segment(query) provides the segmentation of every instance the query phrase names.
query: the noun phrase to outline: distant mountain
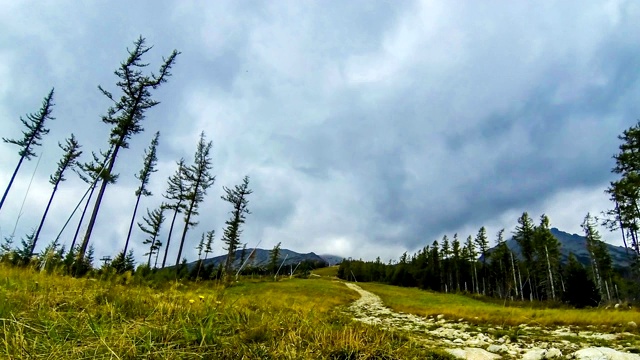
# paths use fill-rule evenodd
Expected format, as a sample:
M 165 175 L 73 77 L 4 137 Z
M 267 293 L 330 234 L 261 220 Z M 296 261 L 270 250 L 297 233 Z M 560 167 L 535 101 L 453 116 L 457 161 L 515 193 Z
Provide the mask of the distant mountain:
M 324 255 L 320 255 L 320 257 L 324 259 L 328 264 L 330 266 L 336 265 L 341 263 L 344 259 L 343 257 L 332 255 L 326 254 Z
M 287 249 L 282 249 L 281 248 L 278 261 L 280 265 L 284 260 L 284 266 L 295 265 L 303 261 L 308 261 L 320 264 L 327 264 L 331 262 L 312 252 L 305 254 L 298 253 Z M 245 267 L 268 267 L 270 255 L 271 250 L 261 249 L 256 249 L 254 253 L 248 261 Z M 203 266 L 207 266 L 211 264 L 217 266 L 226 262 L 227 255 L 222 255 L 217 257 L 209 258 L 203 262 Z M 241 259 L 242 249 L 235 252 L 235 260 L 232 266 L 237 269 L 241 266 L 240 259 Z M 248 259 L 253 249 L 246 249 L 245 260 Z M 195 261 L 187 264 L 188 268 L 194 267 L 198 262 Z
M 561 243 L 561 260 L 564 264 L 568 259 L 570 253 L 573 253 L 577 260 L 586 265 L 590 264 L 590 258 L 586 246 L 586 237 L 575 234 L 570 234 L 562 231 L 556 228 L 550 228 L 552 235 Z M 631 263 L 633 257 L 631 248 L 627 254 L 627 250 L 621 246 L 616 246 L 606 243 L 608 249 L 611 256 L 614 267 L 628 267 Z M 516 240 L 512 238 L 506 242 L 508 247 L 521 258 L 521 252 L 520 247 Z M 489 250 L 489 254 L 496 248 L 494 247 Z

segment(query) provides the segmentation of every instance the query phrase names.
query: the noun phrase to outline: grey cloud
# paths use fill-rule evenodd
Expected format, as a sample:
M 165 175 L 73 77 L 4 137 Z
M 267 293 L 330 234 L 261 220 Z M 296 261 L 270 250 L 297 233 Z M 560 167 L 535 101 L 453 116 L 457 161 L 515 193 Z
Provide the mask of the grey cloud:
M 39 25 L 31 28 L 2 16 L 0 30 L 7 35 L 0 49 L 0 83 L 18 84 L 20 91 L 0 91 L 0 114 L 11 116 L 0 120 L 0 136 L 17 136 L 17 117 L 35 109 L 50 86 L 56 86 L 56 119 L 45 145 L 48 150 L 74 130 L 87 152 L 105 147 L 109 128 L 98 121 L 109 105 L 96 89 L 97 84 L 114 90 L 113 71 L 133 39 L 142 33 L 155 47 L 148 55 L 152 70 L 174 47 L 183 52 L 169 82 L 156 92 L 161 104 L 148 113 L 144 133 L 136 137 L 116 165 L 122 180 L 110 188 L 98 221 L 97 255 L 111 254 L 121 245 L 135 186 L 134 175 L 153 132 L 159 129 L 161 170 L 152 177 L 154 197 L 144 200 L 143 207 L 158 205 L 166 177 L 175 170 L 173 162 L 184 156 L 190 163 L 198 134 L 203 130 L 214 143 L 214 171 L 218 178 L 201 209 L 200 225 L 189 233 L 188 242 L 196 242 L 201 232 L 213 228 L 220 232 L 229 210 L 220 198 L 223 186 L 234 186 L 247 173 L 254 187 L 244 241 L 253 244 L 262 238 L 265 248 L 283 240 L 283 246 L 302 251 L 351 251 L 340 255 L 375 257 L 377 248 L 387 252 L 410 251 L 443 234 L 494 221 L 504 215 L 548 205 L 578 187 L 603 188 L 610 179 L 611 156 L 617 149 L 617 134 L 635 122 L 640 112 L 638 76 L 633 65 L 638 53 L 637 5 L 625 1 L 618 6 L 552 4 L 533 8 L 521 4 L 459 7 L 452 3 L 421 2 L 213 3 L 167 1 L 153 7 L 144 2 L 132 4 L 129 12 L 115 11 L 125 3 L 79 5 L 69 2 L 51 10 L 47 18 L 16 7 L 16 11 Z M 5 184 L 17 158 L 12 148 L 1 145 L 0 186 Z M 46 194 L 46 179 L 59 154 L 47 151 L 35 180 Z M 42 204 L 35 200 L 21 221 L 23 233 L 36 221 Z M 17 204 L 0 214 L 3 233 L 12 226 Z M 48 228 L 56 228 L 71 206 L 61 203 Z M 69 197 L 80 196 L 83 186 L 69 181 Z M 141 253 L 141 234 L 134 234 L 134 251 Z M 26 182 L 35 164 L 30 164 L 19 176 Z M 73 26 L 64 22 L 71 11 L 76 20 Z M 10 194 L 15 204 L 23 195 L 18 192 Z M 193 259 L 195 252 L 190 245 L 185 254 Z M 577 223 L 585 215 L 575 214 Z

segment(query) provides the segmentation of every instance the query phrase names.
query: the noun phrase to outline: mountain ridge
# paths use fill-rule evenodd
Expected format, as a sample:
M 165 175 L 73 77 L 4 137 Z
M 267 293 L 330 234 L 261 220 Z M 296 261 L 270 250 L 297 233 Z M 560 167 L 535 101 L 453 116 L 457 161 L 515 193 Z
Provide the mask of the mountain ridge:
M 280 249 L 280 253 L 277 262 L 283 266 L 296 265 L 301 262 L 313 262 L 317 264 L 333 265 L 337 262 L 342 261 L 343 257 L 332 255 L 318 255 L 314 252 L 304 253 L 300 253 L 287 249 Z M 255 249 L 246 249 L 244 259 L 246 262 L 245 267 L 268 267 L 271 250 L 257 248 Z M 227 255 L 220 255 L 215 257 L 209 258 L 203 261 L 202 265 L 206 267 L 210 265 L 216 267 L 226 262 Z M 237 250 L 234 257 L 233 268 L 237 269 L 242 265 L 240 261 L 242 257 L 242 250 Z M 198 262 L 197 260 L 187 264 L 188 268 L 195 267 Z
M 554 227 L 550 229 L 551 234 L 560 242 L 561 248 L 560 247 L 561 262 L 565 264 L 572 252 L 578 261 L 585 265 L 590 265 L 590 257 L 586 245 L 586 237 L 576 234 L 571 234 L 560 230 Z M 633 260 L 632 249 L 626 249 L 622 246 L 616 246 L 605 242 L 612 259 L 613 266 L 618 268 L 630 266 Z M 507 247 L 515 253 L 520 258 L 522 258 L 520 247 L 516 240 L 513 237 L 506 241 Z M 489 249 L 489 254 L 496 249 L 497 245 Z

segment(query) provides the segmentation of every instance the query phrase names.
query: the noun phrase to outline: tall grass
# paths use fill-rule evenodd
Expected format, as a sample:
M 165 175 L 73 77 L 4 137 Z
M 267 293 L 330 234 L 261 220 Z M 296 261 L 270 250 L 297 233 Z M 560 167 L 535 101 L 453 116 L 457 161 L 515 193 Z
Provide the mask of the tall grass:
M 123 279 L 108 282 L 96 280 L 71 278 L 0 266 L 0 358 L 21 359 L 137 359 L 398 359 L 413 358 L 434 359 L 449 358 L 440 352 L 427 349 L 403 335 L 354 322 L 343 311 L 343 306 L 359 297 L 341 283 L 328 280 L 291 279 L 278 282 L 240 282 L 226 288 L 207 282 L 182 284 L 173 282 L 155 288 L 139 285 L 123 285 Z

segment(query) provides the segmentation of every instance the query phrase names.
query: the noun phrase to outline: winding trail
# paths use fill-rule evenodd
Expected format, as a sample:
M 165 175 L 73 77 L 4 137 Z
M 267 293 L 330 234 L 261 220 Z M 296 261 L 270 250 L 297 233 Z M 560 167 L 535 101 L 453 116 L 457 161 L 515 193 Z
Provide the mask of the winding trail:
M 456 322 L 446 321 L 442 315 L 428 318 L 405 313 L 396 312 L 385 306 L 381 298 L 353 283 L 343 283 L 350 289 L 359 293 L 361 297 L 347 308 L 355 320 L 368 324 L 379 326 L 388 330 L 400 330 L 408 332 L 414 339 L 426 345 L 444 348 L 454 356 L 464 359 L 487 359 L 512 358 L 536 360 L 541 359 L 562 358 L 564 353 L 573 359 L 623 359 L 640 360 L 640 355 L 628 353 L 630 343 L 638 343 L 638 336 L 630 333 L 606 334 L 589 331 L 579 331 L 566 327 L 559 327 L 552 330 L 533 327 L 523 324 L 515 328 L 517 332 L 517 340 L 512 342 L 508 335 L 497 336 L 493 334 L 504 334 L 506 330 L 499 326 L 488 327 L 482 331 L 461 319 Z M 609 341 L 616 349 L 590 347 L 603 341 Z M 514 331 L 512 327 L 509 331 Z

